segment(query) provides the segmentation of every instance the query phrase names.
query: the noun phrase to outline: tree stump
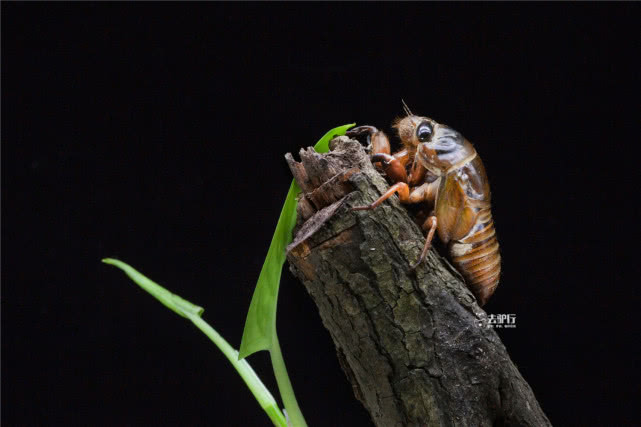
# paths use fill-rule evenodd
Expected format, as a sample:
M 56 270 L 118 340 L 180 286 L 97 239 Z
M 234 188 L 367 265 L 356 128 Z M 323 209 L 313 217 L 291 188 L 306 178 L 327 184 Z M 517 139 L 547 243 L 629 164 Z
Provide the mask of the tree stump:
M 372 165 L 364 148 L 356 141 L 343 136 L 333 139 L 328 154 L 318 154 L 311 147 L 300 152 L 301 162 L 296 162 L 289 153 L 286 158 L 294 176 L 303 191 L 298 204 L 298 222 L 294 240 L 287 249 L 291 272 L 302 281 L 318 308 L 323 322 L 335 344 L 340 363 L 353 386 L 356 397 L 364 404 L 376 426 L 426 425 L 431 426 L 491 426 L 495 425 L 536 426 L 550 425 L 531 389 L 510 359 L 506 349 L 493 329 L 487 327 L 487 315 L 478 305 L 456 270 L 433 249 L 423 263 L 413 272 L 408 265 L 419 257 L 425 236 L 395 196 L 373 211 L 350 211 L 351 207 L 366 205 L 379 198 L 390 185 Z

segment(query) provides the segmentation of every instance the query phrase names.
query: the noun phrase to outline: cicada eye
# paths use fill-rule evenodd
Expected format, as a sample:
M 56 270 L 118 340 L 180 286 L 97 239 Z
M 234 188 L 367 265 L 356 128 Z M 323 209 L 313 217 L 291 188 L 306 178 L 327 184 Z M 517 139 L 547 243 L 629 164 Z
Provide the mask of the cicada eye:
M 431 137 L 433 131 L 431 126 L 429 123 L 425 122 L 419 125 L 416 132 L 417 137 L 420 142 L 428 142 Z

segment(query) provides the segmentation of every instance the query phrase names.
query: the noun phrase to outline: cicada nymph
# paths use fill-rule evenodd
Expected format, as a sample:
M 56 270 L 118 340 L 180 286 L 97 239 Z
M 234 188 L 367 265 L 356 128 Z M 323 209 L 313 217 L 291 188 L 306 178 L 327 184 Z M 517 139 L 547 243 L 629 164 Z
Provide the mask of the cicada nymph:
M 458 132 L 429 118 L 414 115 L 406 108 L 407 116 L 397 120 L 394 124 L 403 145 L 401 150 L 392 155 L 387 135 L 372 126 L 361 126 L 348 131 L 347 136 L 367 135 L 372 151 L 372 162 L 380 164 L 393 185 L 377 200 L 368 206 L 356 207 L 352 210 L 368 210 L 376 208 L 385 200 L 396 193 L 402 203 L 425 204 L 428 214 L 422 225 L 427 235 L 421 255 L 411 268 L 416 268 L 424 259 L 428 252 L 435 232 L 446 246 L 450 260 L 465 279 L 468 286 L 482 307 L 494 292 L 498 284 L 501 270 L 499 248 L 491 212 L 491 193 L 484 166 L 473 145 Z

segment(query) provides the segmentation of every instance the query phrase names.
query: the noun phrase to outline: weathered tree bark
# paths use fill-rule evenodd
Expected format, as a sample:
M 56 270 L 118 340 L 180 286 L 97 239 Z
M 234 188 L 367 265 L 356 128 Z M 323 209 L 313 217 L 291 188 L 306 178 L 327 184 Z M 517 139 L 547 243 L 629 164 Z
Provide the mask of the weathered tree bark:
M 302 281 L 318 307 L 323 322 L 333 338 L 341 365 L 352 384 L 357 397 L 364 405 L 377 426 L 425 425 L 434 426 L 488 426 L 492 425 L 545 426 L 550 424 L 535 398 L 531 389 L 521 376 L 494 330 L 487 327 L 487 315 L 478 306 L 457 272 L 433 250 L 414 273 L 408 265 L 418 258 L 424 241 L 422 233 L 395 196 L 373 211 L 350 211 L 351 207 L 369 204 L 380 196 L 389 186 L 382 176 L 375 170 L 362 146 L 346 137 L 338 137 L 331 142 L 332 152 L 322 155 L 311 149 L 301 150 L 301 162 L 296 162 L 289 153 L 286 157 L 293 173 L 303 191 L 298 210 L 298 226 L 288 252 L 291 271 Z

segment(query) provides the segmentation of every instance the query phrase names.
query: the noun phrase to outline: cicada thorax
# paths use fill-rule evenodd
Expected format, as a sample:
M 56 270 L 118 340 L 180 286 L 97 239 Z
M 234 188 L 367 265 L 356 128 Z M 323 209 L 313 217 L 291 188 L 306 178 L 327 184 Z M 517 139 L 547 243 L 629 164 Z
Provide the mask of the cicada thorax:
M 438 237 L 447 245 L 450 258 L 455 267 L 464 277 L 468 286 L 478 300 L 480 305 L 484 305 L 493 293 L 499 282 L 501 266 L 499 248 L 491 212 L 491 196 L 487 178 L 480 158 L 476 156 L 473 160 L 460 168 L 449 171 L 442 179 L 435 205 L 435 214 L 438 219 Z

